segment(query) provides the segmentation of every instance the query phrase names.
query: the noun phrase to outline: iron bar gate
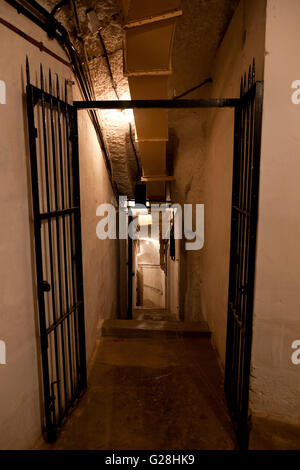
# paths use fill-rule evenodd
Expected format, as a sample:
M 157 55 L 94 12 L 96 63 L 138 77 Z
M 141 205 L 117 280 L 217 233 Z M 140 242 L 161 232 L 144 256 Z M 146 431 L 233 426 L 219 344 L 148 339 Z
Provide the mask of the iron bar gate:
M 249 69 L 248 80 L 245 74 L 241 81 L 240 103 L 235 109 L 233 176 L 230 263 L 226 357 L 225 378 L 225 391 L 230 409 L 234 420 L 237 426 L 237 433 L 240 448 L 248 447 L 249 420 L 248 413 L 251 351 L 253 310 L 254 282 L 256 249 L 256 238 L 258 207 L 259 176 L 262 120 L 263 82 L 255 82 L 255 62 Z
M 36 270 L 44 399 L 46 440 L 51 441 L 55 439 L 57 429 L 65 419 L 74 403 L 86 386 L 86 364 L 83 289 L 79 173 L 77 122 L 77 109 L 68 103 L 67 82 L 64 87 L 64 101 L 60 97 L 60 84 L 56 75 L 55 87 L 52 83 L 52 75 L 49 69 L 48 93 L 45 88 L 45 82 L 42 65 L 40 69 L 40 89 L 30 83 L 29 63 L 26 59 L 27 85 L 27 107 L 31 170 L 34 225 Z

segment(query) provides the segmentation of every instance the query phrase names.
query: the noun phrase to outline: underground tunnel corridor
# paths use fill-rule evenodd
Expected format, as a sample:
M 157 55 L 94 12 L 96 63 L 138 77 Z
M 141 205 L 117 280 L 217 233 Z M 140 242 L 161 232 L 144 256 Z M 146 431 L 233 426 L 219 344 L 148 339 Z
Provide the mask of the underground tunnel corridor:
M 0 188 L 1 192 L 0 279 L 0 450 L 236 450 L 299 449 L 300 435 L 299 366 L 300 362 L 299 317 L 300 261 L 299 176 L 299 62 L 298 57 L 300 0 L 0 0 Z

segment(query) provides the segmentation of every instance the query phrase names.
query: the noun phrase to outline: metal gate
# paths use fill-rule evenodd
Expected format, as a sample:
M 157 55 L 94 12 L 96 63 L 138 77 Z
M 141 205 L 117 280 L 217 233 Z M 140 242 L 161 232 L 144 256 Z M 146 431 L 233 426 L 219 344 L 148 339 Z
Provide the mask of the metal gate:
M 45 413 L 44 422 L 47 441 L 54 441 L 57 429 L 65 419 L 81 393 L 86 387 L 86 365 L 81 234 L 78 148 L 77 121 L 77 110 L 68 103 L 67 91 L 68 83 L 64 84 L 64 100 L 60 98 L 60 84 L 57 76 L 53 87 L 51 71 L 49 69 L 48 92 L 46 92 L 45 81 L 42 65 L 40 71 L 40 88 L 31 85 L 28 60 L 26 60 L 27 86 L 27 106 L 31 169 L 37 286 L 42 369 Z
M 241 81 L 241 90 L 239 103 L 235 108 L 234 151 L 233 174 L 231 236 L 228 311 L 225 380 L 225 391 L 230 409 L 237 426 L 237 434 L 240 447 L 248 447 L 249 420 L 248 411 L 251 350 L 253 310 L 254 280 L 255 266 L 259 179 L 262 115 L 263 89 L 263 82 L 255 82 L 255 62 L 249 70 L 248 79 L 244 76 Z

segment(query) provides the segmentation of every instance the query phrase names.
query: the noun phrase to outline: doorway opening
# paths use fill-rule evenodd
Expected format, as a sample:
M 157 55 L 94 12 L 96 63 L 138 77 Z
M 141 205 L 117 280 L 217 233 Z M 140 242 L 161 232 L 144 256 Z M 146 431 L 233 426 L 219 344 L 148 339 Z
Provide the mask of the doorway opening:
M 248 410 L 255 262 L 260 147 L 263 87 L 262 82 L 255 82 L 254 65 L 249 73 L 248 82 L 244 79 L 240 98 L 227 99 L 172 100 L 88 101 L 75 102 L 71 105 L 59 98 L 59 84 L 55 93 L 44 91 L 42 77 L 40 89 L 31 85 L 28 71 L 27 100 L 33 195 L 37 286 L 38 290 L 41 350 L 44 388 L 45 422 L 48 440 L 54 439 L 57 428 L 67 416 L 69 411 L 86 386 L 86 370 L 80 209 L 77 115 L 79 109 L 143 109 L 160 108 L 164 109 L 187 108 L 233 108 L 235 112 L 233 190 L 230 269 L 229 304 L 228 313 L 225 388 L 228 402 L 234 418 L 238 423 L 238 433 L 247 441 L 249 417 Z M 175 311 L 175 316 L 179 317 L 180 251 L 173 235 L 166 242 L 159 231 L 158 236 L 148 235 L 137 240 L 128 236 L 128 320 L 139 310 Z M 37 154 L 36 105 L 41 106 L 41 160 Z M 151 213 L 148 209 L 146 214 L 129 214 L 129 223 L 140 216 L 139 227 L 151 225 Z M 50 116 L 50 128 L 45 127 L 47 123 L 46 114 Z M 46 249 L 53 245 L 55 249 L 47 254 Z M 43 176 L 38 164 L 42 164 Z M 47 146 L 49 139 L 49 131 L 51 146 Z M 53 175 L 49 180 L 48 171 Z M 42 244 L 45 237 L 45 249 Z
M 144 239 L 140 239 L 134 242 L 134 248 L 133 252 L 134 262 L 134 278 L 135 280 L 134 284 L 135 300 L 134 304 L 135 308 L 166 309 L 166 257 L 164 247 L 165 244 L 158 239 L 149 237 Z
M 129 224 L 135 224 L 138 236 L 132 240 L 129 235 L 128 240 L 128 252 L 127 256 L 128 272 L 128 318 L 148 320 L 167 321 L 179 321 L 179 279 L 180 245 L 175 250 L 174 227 L 174 215 L 177 209 L 170 207 L 170 203 L 161 204 L 157 213 L 157 204 L 152 205 L 149 201 L 146 208 L 141 208 L 131 200 L 128 211 L 129 213 Z M 152 215 L 156 212 L 159 223 L 154 229 L 155 224 Z

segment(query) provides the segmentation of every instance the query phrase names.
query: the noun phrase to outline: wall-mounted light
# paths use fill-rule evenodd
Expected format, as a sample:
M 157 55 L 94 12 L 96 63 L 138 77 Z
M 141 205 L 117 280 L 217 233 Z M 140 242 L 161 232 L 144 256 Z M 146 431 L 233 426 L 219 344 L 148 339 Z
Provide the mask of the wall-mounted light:
M 134 118 L 132 109 L 124 109 L 122 110 L 122 114 L 123 116 L 125 121 L 129 124 L 133 123 L 134 122 Z

